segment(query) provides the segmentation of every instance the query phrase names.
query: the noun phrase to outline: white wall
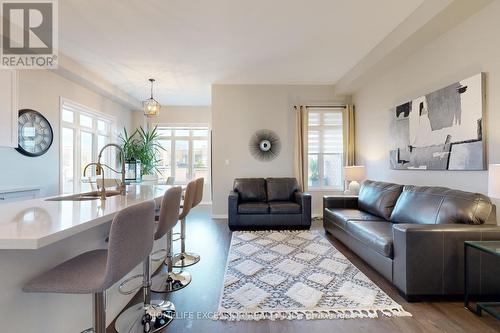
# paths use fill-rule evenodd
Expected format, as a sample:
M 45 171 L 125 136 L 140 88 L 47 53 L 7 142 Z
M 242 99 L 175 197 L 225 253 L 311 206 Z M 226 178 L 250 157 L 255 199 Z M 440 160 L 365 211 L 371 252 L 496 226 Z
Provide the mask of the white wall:
M 496 1 L 453 29 L 434 40 L 407 58 L 394 63 L 384 75 L 371 82 L 366 82 L 362 88 L 355 92 L 353 98 L 356 109 L 356 133 L 357 164 L 366 164 L 368 178 L 410 184 L 439 185 L 471 191 L 487 193 L 487 172 L 405 171 L 389 170 L 389 153 L 390 141 L 389 132 L 390 114 L 388 110 L 392 107 L 480 72 L 487 72 L 487 112 L 486 123 L 489 163 L 500 163 L 500 132 L 498 128 L 500 121 L 500 45 L 497 35 L 500 31 L 500 1 Z
M 41 186 L 41 196 L 55 195 L 59 193 L 59 142 L 60 112 L 59 105 L 61 96 L 67 98 L 96 110 L 116 116 L 118 128 L 125 126 L 129 127 L 132 121 L 130 111 L 119 104 L 108 99 L 52 72 L 45 70 L 19 70 L 19 109 L 30 108 L 40 112 L 49 120 L 54 132 L 54 141 L 48 152 L 40 157 L 27 157 L 10 148 L 0 148 L 0 158 L 1 164 L 0 171 L 0 186 L 4 187 L 15 186 Z
M 214 216 L 227 216 L 227 196 L 232 187 L 234 179 L 238 177 L 293 177 L 294 164 L 294 157 L 293 153 L 295 124 L 293 105 L 313 103 L 334 103 L 334 87 L 330 85 L 212 85 L 213 171 L 214 192 L 212 209 Z M 280 136 L 282 143 L 282 151 L 276 159 L 268 162 L 262 162 L 255 159 L 249 154 L 248 143 L 250 138 L 258 129 L 269 129 L 274 131 Z M 321 213 L 321 198 L 323 193 L 314 192 L 313 197 L 313 213 Z
M 156 124 L 179 124 L 183 125 L 202 124 L 207 124 L 210 128 L 211 120 L 211 106 L 162 106 L 159 116 L 150 118 L 150 122 Z M 134 117 L 134 125 L 137 127 L 145 125 L 145 118 L 141 112 L 134 112 L 133 119 Z

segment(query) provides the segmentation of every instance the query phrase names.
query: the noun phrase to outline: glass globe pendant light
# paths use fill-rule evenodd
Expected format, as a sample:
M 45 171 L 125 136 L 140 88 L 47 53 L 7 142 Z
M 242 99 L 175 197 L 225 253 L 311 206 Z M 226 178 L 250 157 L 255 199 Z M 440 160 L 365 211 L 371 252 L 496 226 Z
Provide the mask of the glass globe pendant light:
M 151 94 L 150 98 L 144 101 L 143 100 L 143 105 L 144 115 L 147 116 L 158 116 L 160 111 L 161 107 L 160 103 L 153 98 L 153 85 L 155 81 L 155 79 L 150 78 L 149 80 L 151 83 Z

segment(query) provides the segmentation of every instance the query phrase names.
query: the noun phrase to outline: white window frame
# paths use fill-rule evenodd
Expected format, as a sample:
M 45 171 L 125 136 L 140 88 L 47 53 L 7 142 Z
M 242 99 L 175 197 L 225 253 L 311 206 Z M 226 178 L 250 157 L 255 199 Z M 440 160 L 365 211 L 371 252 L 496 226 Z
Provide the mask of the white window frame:
M 193 145 L 193 141 L 200 140 L 207 140 L 207 167 L 208 175 L 205 181 L 209 183 L 211 182 L 211 130 L 209 124 L 177 124 L 159 123 L 154 125 L 159 127 L 172 130 L 172 136 L 159 136 L 159 140 L 170 140 L 170 145 L 171 159 L 170 163 L 171 167 L 171 175 L 175 176 L 176 172 L 175 153 L 175 141 L 188 141 L 188 162 L 189 168 L 187 177 L 189 181 L 185 182 L 180 182 L 175 178 L 175 185 L 184 185 L 188 182 L 193 179 L 193 174 L 194 168 L 193 164 L 194 158 Z M 207 136 L 192 136 L 192 130 L 207 130 Z M 173 131 L 176 130 L 188 130 L 190 131 L 188 136 L 175 136 Z M 163 175 L 166 179 L 169 176 Z
M 305 132 L 305 140 L 306 144 L 305 155 L 306 176 L 305 183 L 307 190 L 312 192 L 317 191 L 342 192 L 345 190 L 344 172 L 342 167 L 340 172 L 341 186 L 324 186 L 324 181 L 325 177 L 324 172 L 324 155 L 336 155 L 332 153 L 323 153 L 323 134 L 325 130 L 332 129 L 336 129 L 340 128 L 342 132 L 342 141 L 343 139 L 341 156 L 342 166 L 345 166 L 345 116 L 345 108 L 335 106 L 327 107 L 313 107 L 307 108 L 306 116 L 307 118 L 307 128 Z M 321 117 L 323 117 L 325 113 L 340 113 L 342 117 L 342 125 L 326 125 L 322 122 L 320 126 L 314 126 L 314 129 L 319 132 L 319 141 L 320 151 L 317 153 L 310 153 L 318 156 L 318 166 L 319 186 L 309 186 L 309 130 L 311 127 L 309 124 L 309 111 L 319 112 L 321 113 Z
M 71 128 L 73 131 L 73 193 L 80 193 L 82 189 L 82 181 L 83 175 L 80 174 L 82 169 L 81 156 L 81 131 L 92 133 L 93 139 L 92 156 L 96 159 L 92 161 L 97 162 L 98 148 L 98 135 L 108 136 L 109 143 L 115 142 L 117 137 L 116 132 L 116 117 L 110 115 L 93 109 L 82 104 L 73 101 L 67 98 L 60 97 L 60 126 L 59 130 L 60 136 L 60 150 L 59 171 L 60 169 L 59 183 L 60 193 L 64 193 L 63 178 L 63 145 L 62 138 L 63 128 Z M 80 119 L 79 115 L 85 115 L 92 118 L 92 128 L 85 127 L 80 125 Z M 63 121 L 63 110 L 68 110 L 73 112 L 73 123 Z M 97 121 L 105 121 L 108 125 L 108 130 L 105 132 L 98 130 Z M 115 155 L 108 151 L 108 161 L 113 161 Z M 94 169 L 89 168 L 89 175 L 92 175 Z

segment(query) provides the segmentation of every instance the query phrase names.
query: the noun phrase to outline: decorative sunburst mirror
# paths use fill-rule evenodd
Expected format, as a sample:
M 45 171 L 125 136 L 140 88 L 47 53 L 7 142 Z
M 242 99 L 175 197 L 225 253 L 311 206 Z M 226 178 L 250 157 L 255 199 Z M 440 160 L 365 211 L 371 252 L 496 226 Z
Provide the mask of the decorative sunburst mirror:
M 278 156 L 281 150 L 281 142 L 279 137 L 276 133 L 271 130 L 266 129 L 262 129 L 254 133 L 250 139 L 249 144 L 249 149 L 252 156 L 258 160 L 263 161 L 268 161 L 272 160 Z

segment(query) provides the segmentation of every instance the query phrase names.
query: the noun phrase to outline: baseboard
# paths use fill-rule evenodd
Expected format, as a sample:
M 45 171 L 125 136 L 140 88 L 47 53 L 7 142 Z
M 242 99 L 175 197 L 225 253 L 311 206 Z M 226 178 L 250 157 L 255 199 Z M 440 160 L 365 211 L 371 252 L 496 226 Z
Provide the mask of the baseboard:
M 228 218 L 227 214 L 212 214 L 212 216 L 210 216 L 214 219 L 226 219 Z

